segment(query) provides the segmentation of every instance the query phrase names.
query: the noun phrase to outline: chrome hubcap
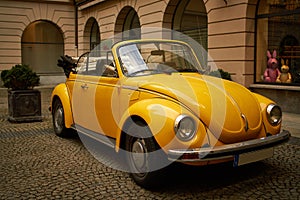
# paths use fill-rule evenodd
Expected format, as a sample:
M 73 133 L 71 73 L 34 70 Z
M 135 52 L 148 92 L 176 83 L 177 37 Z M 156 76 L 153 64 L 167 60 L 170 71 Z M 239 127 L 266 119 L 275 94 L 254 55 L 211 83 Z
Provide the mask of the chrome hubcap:
M 57 131 L 60 132 L 62 131 L 63 127 L 63 109 L 60 107 L 55 111 L 54 116 L 54 123 Z
M 143 172 L 143 168 L 144 170 L 146 166 L 147 157 L 146 153 L 147 151 L 143 140 L 142 139 L 138 139 L 133 143 L 132 148 L 132 160 L 137 171 L 142 172 Z

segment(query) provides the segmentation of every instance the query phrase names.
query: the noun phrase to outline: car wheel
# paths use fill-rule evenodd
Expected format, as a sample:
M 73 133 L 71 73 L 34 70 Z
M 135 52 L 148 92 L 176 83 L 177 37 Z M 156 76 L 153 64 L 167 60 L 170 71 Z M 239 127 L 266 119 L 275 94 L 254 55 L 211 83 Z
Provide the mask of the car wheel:
M 56 100 L 53 105 L 53 109 L 52 116 L 53 126 L 55 134 L 60 137 L 66 137 L 71 131 L 71 130 L 65 127 L 64 112 L 63 106 L 60 100 Z
M 139 185 L 145 188 L 151 188 L 156 187 L 160 184 L 160 180 L 163 170 L 159 167 L 163 168 L 162 161 L 166 160 L 166 156 L 163 154 L 151 133 L 150 129 L 144 124 L 140 122 L 132 123 L 128 129 L 126 139 L 126 158 L 130 173 L 132 179 Z

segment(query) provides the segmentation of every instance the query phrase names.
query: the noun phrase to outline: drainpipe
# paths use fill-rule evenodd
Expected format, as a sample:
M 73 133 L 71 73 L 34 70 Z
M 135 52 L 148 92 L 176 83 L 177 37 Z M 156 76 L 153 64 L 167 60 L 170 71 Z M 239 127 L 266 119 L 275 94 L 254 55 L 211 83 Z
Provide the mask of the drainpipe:
M 74 21 L 75 25 L 75 47 L 76 55 L 74 56 L 78 57 L 78 7 L 76 1 L 77 0 L 73 0 L 74 5 L 75 19 Z

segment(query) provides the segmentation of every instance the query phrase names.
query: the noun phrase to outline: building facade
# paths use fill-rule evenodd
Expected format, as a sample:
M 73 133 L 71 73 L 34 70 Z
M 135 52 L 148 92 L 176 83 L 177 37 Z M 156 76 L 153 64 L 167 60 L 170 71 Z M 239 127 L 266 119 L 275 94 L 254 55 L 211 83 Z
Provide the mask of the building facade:
M 268 95 L 275 95 L 270 97 L 284 105 L 289 101 L 287 108 L 300 103 L 300 1 L 296 0 L 28 0 L 24 1 L 10 0 L 0 0 L 0 71 L 18 63 L 28 64 L 41 75 L 41 84 L 55 84 L 65 79 L 62 70 L 56 66 L 57 60 L 60 56 L 65 54 L 76 57 L 87 51 L 94 49 L 100 42 L 109 38 L 113 35 L 128 31 L 122 35 L 122 39 L 135 38 L 144 38 L 147 34 L 145 30 L 155 27 L 175 30 L 184 33 L 200 43 L 210 56 L 206 63 L 214 62 L 216 66 L 230 73 L 234 81 L 251 88 L 255 91 Z M 269 72 L 275 77 L 277 75 L 268 64 L 268 49 L 271 55 L 276 51 L 277 68 L 281 71 L 281 66 L 287 63 L 291 80 L 283 83 L 266 77 Z M 300 107 L 295 111 L 300 113 Z

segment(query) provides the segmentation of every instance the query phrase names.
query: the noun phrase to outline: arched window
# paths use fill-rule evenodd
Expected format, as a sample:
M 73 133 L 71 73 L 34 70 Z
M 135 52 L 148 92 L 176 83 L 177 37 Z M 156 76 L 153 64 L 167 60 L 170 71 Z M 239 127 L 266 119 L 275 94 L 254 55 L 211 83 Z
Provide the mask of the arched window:
M 258 5 L 256 17 L 256 67 L 255 72 L 256 70 L 255 82 L 290 84 L 300 84 L 300 48 L 299 44 L 300 40 L 300 1 L 296 0 L 261 0 Z M 277 54 L 278 68 L 283 75 L 285 75 L 287 71 L 281 70 L 281 66 L 284 64 L 289 66 L 289 70 L 292 80 L 290 81 L 284 81 L 280 82 L 275 80 L 274 77 L 271 82 L 270 79 L 266 78 L 271 67 L 266 64 L 268 59 L 267 54 L 268 49 L 272 53 L 275 49 Z M 272 67 L 270 71 L 274 71 Z M 275 72 L 272 76 L 276 76 Z
M 173 13 L 172 29 L 179 32 L 184 34 L 173 33 L 172 38 L 184 41 L 189 43 L 197 53 L 197 54 L 202 66 L 205 67 L 207 64 L 208 32 L 208 22 L 206 8 L 203 0 L 174 0 L 169 3 L 177 5 L 174 14 Z M 202 48 L 197 48 L 200 46 L 195 43 L 188 40 L 191 40 L 187 38 L 186 39 L 185 35 L 190 37 L 202 46 Z
M 84 52 L 91 51 L 96 56 L 100 54 L 100 52 L 101 54 L 99 45 L 100 43 L 100 32 L 98 23 L 95 18 L 91 17 L 92 18 L 89 18 L 86 24 L 84 29 L 83 40 Z
M 28 65 L 35 71 L 40 74 L 50 74 L 61 73 L 61 70 L 57 66 L 57 59 L 62 55 L 64 55 L 64 43 L 63 36 L 59 28 L 54 24 L 50 22 L 46 21 L 37 21 L 30 24 L 25 30 L 22 36 L 21 46 L 22 50 L 22 63 Z
M 132 7 L 128 6 L 127 6 L 122 9 L 117 18 L 115 30 L 115 34 L 121 33 L 122 31 L 122 40 L 135 39 L 140 39 L 141 37 L 141 30 L 140 21 L 137 13 Z
M 100 40 L 100 33 L 98 24 L 96 20 L 93 20 L 92 23 L 90 34 L 90 50 L 94 49 L 98 44 L 99 46 Z
M 207 50 L 207 37 L 208 39 L 207 30 L 207 15 L 206 8 L 203 2 L 203 0 L 181 0 L 178 4 L 176 10 L 174 14 L 173 23 L 173 29 L 180 32 L 185 34 L 192 38 L 203 46 L 203 48 Z M 181 39 L 179 38 L 173 38 L 176 39 Z
M 125 21 L 123 28 L 123 32 L 125 33 L 125 35 L 123 34 L 123 39 L 140 39 L 141 35 L 140 28 L 140 22 L 137 14 L 134 9 L 131 9 L 128 13 L 126 18 Z

